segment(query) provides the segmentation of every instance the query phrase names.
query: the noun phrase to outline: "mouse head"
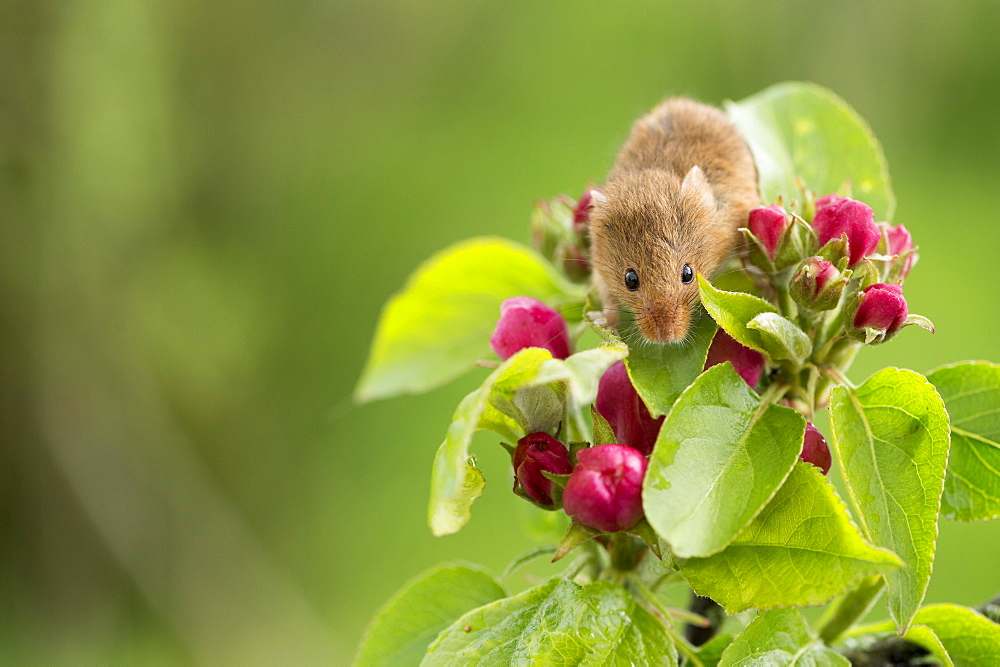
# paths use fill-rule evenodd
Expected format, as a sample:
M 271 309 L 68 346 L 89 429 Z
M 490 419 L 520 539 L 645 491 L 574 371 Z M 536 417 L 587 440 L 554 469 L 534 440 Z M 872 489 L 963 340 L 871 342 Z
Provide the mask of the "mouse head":
M 716 200 L 702 170 L 695 166 L 681 179 L 669 172 L 658 170 L 634 170 L 612 173 L 603 196 L 595 196 L 591 219 L 592 259 L 596 280 L 605 309 L 622 308 L 625 321 L 631 320 L 649 342 L 681 342 L 686 336 L 700 297 L 695 274 L 712 275 L 723 262 L 731 245 L 731 236 L 717 221 Z

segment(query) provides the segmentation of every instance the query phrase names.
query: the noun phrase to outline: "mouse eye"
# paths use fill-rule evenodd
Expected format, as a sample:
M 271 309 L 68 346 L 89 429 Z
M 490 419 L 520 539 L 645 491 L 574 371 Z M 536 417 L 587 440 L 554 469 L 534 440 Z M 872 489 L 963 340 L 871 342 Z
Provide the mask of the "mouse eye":
M 694 278 L 694 272 L 689 264 L 685 264 L 682 269 L 681 274 L 681 279 L 682 283 L 687 284 L 691 283 Z
M 631 291 L 636 291 L 639 287 L 639 278 L 635 269 L 631 268 L 626 270 L 624 278 L 627 289 Z

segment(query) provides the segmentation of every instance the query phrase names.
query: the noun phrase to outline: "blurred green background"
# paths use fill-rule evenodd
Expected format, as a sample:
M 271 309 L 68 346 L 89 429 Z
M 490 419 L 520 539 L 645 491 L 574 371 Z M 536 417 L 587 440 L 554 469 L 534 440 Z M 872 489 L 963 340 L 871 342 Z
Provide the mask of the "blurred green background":
M 633 119 L 667 94 L 687 94 L 712 103 L 741 98 L 780 80 L 808 79 L 835 89 L 867 119 L 885 147 L 898 200 L 896 222 L 906 223 L 923 250 L 907 286 L 910 309 L 934 320 L 938 333 L 909 330 L 887 346 L 863 351 L 850 375 L 858 380 L 887 364 L 922 370 L 964 358 L 1000 361 L 997 194 L 1000 183 L 1000 4 L 994 2 L 531 2 L 120 2 L 0 2 L 0 228 L 3 344 L 0 487 L 0 661 L 50 663 L 345 663 L 377 606 L 408 579 L 436 562 L 460 557 L 495 569 L 534 544 L 523 528 L 528 506 L 508 494 L 509 463 L 488 436 L 475 444 L 490 485 L 460 536 L 432 539 L 424 523 L 430 464 L 457 400 L 479 382 L 480 370 L 427 395 L 355 407 L 350 401 L 381 306 L 424 257 L 474 234 L 499 234 L 525 241 L 532 200 L 565 192 L 574 196 L 606 172 Z M 1000 588 L 1000 523 L 945 524 L 927 600 L 978 604 Z

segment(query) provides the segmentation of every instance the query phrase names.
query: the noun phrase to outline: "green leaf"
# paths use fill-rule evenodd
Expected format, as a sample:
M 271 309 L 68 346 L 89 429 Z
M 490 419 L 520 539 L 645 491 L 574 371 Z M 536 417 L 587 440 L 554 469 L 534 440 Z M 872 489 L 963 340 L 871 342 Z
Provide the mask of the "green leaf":
M 620 586 L 602 581 L 582 587 L 571 581 L 557 578 L 515 596 L 494 602 L 466 614 L 441 633 L 428 649 L 422 665 L 519 664 L 557 665 L 656 664 L 677 664 L 676 650 L 664 626 Z
M 715 636 L 697 649 L 697 656 L 703 667 L 714 667 L 718 665 L 724 652 L 733 641 L 733 636 L 728 634 L 724 634 Z
M 839 667 L 851 665 L 847 659 L 823 645 L 811 632 L 798 609 L 777 609 L 760 613 L 730 645 L 723 654 L 718 667 L 745 666 L 755 665 L 774 667 L 786 665 L 826 667 Z
M 956 667 L 976 667 L 982 665 L 1000 665 L 1000 626 L 976 611 L 967 607 L 950 604 L 933 604 L 920 609 L 913 618 L 913 623 L 925 626 L 933 632 L 933 636 L 946 651 L 948 656 Z M 930 637 L 921 632 L 913 633 L 907 632 L 905 638 L 923 646 L 936 655 L 939 650 Z M 866 631 L 876 632 L 891 631 L 891 624 L 887 623 L 865 628 Z
M 1000 626 L 974 610 L 966 607 L 950 604 L 935 604 L 923 608 L 914 616 L 914 622 L 931 628 L 957 667 L 995 664 L 1000 664 Z
M 925 648 L 945 667 L 954 667 L 954 663 L 949 656 L 945 647 L 934 631 L 926 625 L 912 625 L 903 636 L 903 638 Z
M 843 592 L 863 576 L 890 571 L 902 564 L 893 554 L 866 543 L 831 484 L 815 466 L 800 461 L 774 498 L 749 526 L 723 551 L 707 558 L 691 558 L 679 564 L 682 574 L 698 594 L 713 598 L 731 614 L 751 608 L 764 609 L 782 606 L 798 606 L 819 604 Z
M 838 191 L 846 179 L 850 181 L 853 196 L 872 207 L 877 220 L 891 220 L 895 204 L 885 159 L 878 141 L 862 118 L 847 103 L 826 89 L 811 83 L 789 82 L 773 86 L 739 102 L 727 102 L 725 110 L 747 140 L 753 154 L 758 173 L 761 198 L 766 203 L 775 202 L 780 195 L 787 202 L 802 198 L 795 179 L 800 179 L 819 196 Z
M 857 388 L 834 387 L 831 398 L 832 441 L 853 506 L 858 511 L 866 537 L 876 545 L 890 549 L 904 561 L 906 567 L 886 574 L 888 610 L 901 632 L 905 631 L 924 596 L 930 575 L 936 546 L 937 521 L 949 444 L 948 417 L 941 398 L 921 374 L 906 370 L 886 368 L 872 376 Z
M 765 353 L 771 354 L 765 345 L 765 339 L 762 333 L 756 329 L 748 327 L 749 323 L 763 313 L 777 313 L 776 308 L 768 302 L 750 294 L 718 290 L 698 273 L 698 278 L 701 300 L 706 309 L 717 323 L 739 343 Z
M 621 341 L 601 343 L 598 347 L 576 353 L 564 360 L 552 359 L 544 361 L 535 377 L 530 382 L 535 385 L 558 383 L 565 383 L 571 397 L 578 406 L 593 403 L 596 397 L 600 379 L 605 371 L 614 363 L 625 358 L 629 353 L 629 348 Z
M 800 365 L 812 353 L 812 344 L 809 338 L 799 327 L 789 320 L 777 314 L 768 312 L 762 312 L 747 323 L 748 329 L 753 330 L 759 333 L 762 346 L 770 357 L 775 360 L 790 360 Z
M 944 401 L 951 420 L 951 446 L 942 502 L 942 514 L 947 518 L 965 521 L 1000 518 L 1000 365 L 984 362 L 967 362 L 936 369 L 927 378 L 936 388 Z
M 717 327 L 711 317 L 701 316 L 693 325 L 684 343 L 661 345 L 639 345 L 630 351 L 626 364 L 629 376 L 638 393 L 654 418 L 666 414 L 683 390 L 687 388 L 704 369 L 707 353 Z
M 355 392 L 355 401 L 364 402 L 399 394 L 423 392 L 445 383 L 472 367 L 478 360 L 492 356 L 488 341 L 499 318 L 499 306 L 505 299 L 517 296 L 529 296 L 558 307 L 569 302 L 571 297 L 582 300 L 581 288 L 573 286 L 559 275 L 552 266 L 528 248 L 501 238 L 483 237 L 463 241 L 433 256 L 419 267 L 400 292 L 393 296 L 383 309 L 369 358 Z
M 761 403 L 759 398 L 734 371 L 731 363 L 726 362 L 708 369 L 680 396 L 661 427 L 644 482 L 643 495 L 645 514 L 651 525 L 679 557 L 708 556 L 725 548 L 768 502 L 789 474 L 801 450 L 806 420 L 792 409 Z
M 459 565 L 444 565 L 424 573 L 404 586 L 377 612 L 367 630 L 354 662 L 358 667 L 385 665 L 417 664 L 422 658 L 432 640 L 457 618 L 469 611 L 504 597 L 504 589 L 482 568 Z
M 439 536 L 456 532 L 468 521 L 472 502 L 480 496 L 485 483 L 480 472 L 468 462 L 470 441 L 476 430 L 484 429 L 493 431 L 512 443 L 529 433 L 541 430 L 552 433 L 565 416 L 565 399 L 567 395 L 579 405 L 594 401 L 600 376 L 613 363 L 628 354 L 627 346 L 619 342 L 602 344 L 596 348 L 577 353 L 564 360 L 552 359 L 550 351 L 539 348 L 526 348 L 506 360 L 479 387 L 460 401 L 444 441 L 437 451 L 432 472 L 429 523 L 433 533 Z
M 481 428 L 493 430 L 513 443 L 524 435 L 523 429 L 511 415 L 515 408 L 502 406 L 504 402 L 509 402 L 517 390 L 533 378 L 544 361 L 551 358 L 551 352 L 538 348 L 526 348 L 509 358 L 488 377 L 479 388 L 464 397 L 456 410 L 444 441 L 436 453 L 432 471 L 429 523 L 433 533 L 439 536 L 456 532 L 468 521 L 472 504 L 481 494 L 485 481 L 482 475 L 469 461 L 468 447 L 475 431 Z

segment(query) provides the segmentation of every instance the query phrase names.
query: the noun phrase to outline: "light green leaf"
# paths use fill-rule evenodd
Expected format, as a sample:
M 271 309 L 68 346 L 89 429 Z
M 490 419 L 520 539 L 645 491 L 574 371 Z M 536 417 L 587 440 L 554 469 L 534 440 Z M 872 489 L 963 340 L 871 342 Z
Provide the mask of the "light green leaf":
M 466 614 L 441 633 L 428 649 L 422 665 L 523 664 L 554 665 L 616 665 L 677 664 L 676 649 L 661 622 L 640 606 L 625 589 L 609 582 L 598 582 L 582 587 L 571 581 L 556 578 L 516 596 L 494 602 Z
M 438 536 L 457 532 L 469 519 L 472 502 L 480 496 L 485 482 L 481 474 L 469 461 L 468 447 L 475 431 L 482 428 L 493 430 L 512 442 L 525 435 L 523 428 L 511 415 L 516 411 L 511 405 L 498 410 L 497 404 L 509 403 L 517 390 L 533 379 L 542 363 L 551 357 L 551 353 L 540 348 L 526 348 L 509 358 L 488 377 L 480 387 L 463 398 L 456 410 L 444 441 L 436 453 L 432 471 L 429 522 L 432 532 Z
M 925 626 L 933 632 L 933 636 L 946 651 L 949 658 L 956 667 L 977 667 L 983 665 L 1000 665 L 1000 626 L 971 608 L 950 604 L 933 604 L 920 609 L 913 618 L 913 623 Z M 926 648 L 936 655 L 939 650 L 925 633 L 908 633 L 905 638 Z M 889 622 L 865 628 L 866 632 L 888 632 L 893 629 Z
M 935 604 L 923 608 L 914 616 L 914 622 L 931 628 L 947 652 L 956 667 L 1000 664 L 1000 626 L 974 610 L 967 607 L 950 604 Z
M 436 454 L 432 472 L 429 523 L 435 536 L 455 533 L 468 521 L 472 502 L 481 495 L 484 482 L 480 473 L 468 461 L 468 448 L 475 431 L 483 429 L 496 432 L 512 444 L 528 433 L 543 431 L 552 433 L 565 418 L 566 396 L 580 405 L 594 401 L 600 377 L 610 365 L 629 353 L 623 342 L 602 344 L 596 348 L 577 353 L 564 360 L 553 359 L 548 351 L 540 348 L 526 348 L 502 363 L 477 389 L 466 396 L 457 408 L 445 439 Z
M 355 401 L 364 402 L 399 394 L 427 391 L 456 377 L 470 368 L 480 359 L 491 357 L 489 338 L 499 318 L 499 306 L 505 299 L 517 296 L 529 296 L 548 303 L 559 310 L 575 300 L 583 302 L 581 289 L 562 278 L 550 264 L 528 248 L 501 238 L 483 237 L 460 242 L 433 256 L 418 268 L 401 291 L 391 298 L 382 311 L 369 358 L 355 392 Z
M 863 119 L 847 103 L 826 89 L 811 83 L 789 82 L 773 86 L 739 102 L 727 102 L 725 106 L 730 118 L 748 141 L 757 167 L 761 199 L 767 203 L 775 202 L 780 195 L 785 201 L 802 200 L 795 178 L 801 179 L 818 197 L 838 191 L 846 179 L 850 181 L 853 196 L 872 207 L 877 220 L 891 220 L 895 204 L 885 159 L 880 145 Z
M 684 343 L 660 345 L 639 345 L 632 349 L 626 363 L 629 376 L 638 393 L 654 418 L 666 414 L 683 390 L 687 388 L 704 369 L 707 353 L 717 327 L 711 317 L 702 315 L 693 325 Z
M 693 558 L 680 563 L 681 573 L 699 594 L 713 598 L 731 614 L 751 608 L 764 609 L 782 606 L 799 606 L 819 604 L 847 590 L 863 576 L 890 571 L 902 564 L 892 553 L 867 545 L 832 486 L 815 466 L 800 461 L 774 498 L 749 526 L 723 551 L 707 558 Z
M 629 353 L 629 347 L 620 341 L 601 343 L 598 347 L 576 353 L 564 360 L 550 359 L 544 362 L 530 384 L 535 385 L 557 383 L 565 383 L 572 398 L 578 406 L 591 403 L 595 400 L 600 379 L 605 371 L 614 363 L 625 358 Z
M 772 304 L 758 297 L 743 292 L 728 292 L 717 289 L 699 274 L 698 278 L 701 301 L 712 317 L 727 333 L 744 346 L 750 347 L 764 353 L 770 354 L 761 331 L 748 327 L 749 323 L 763 313 L 776 314 L 777 310 Z
M 927 626 L 923 625 L 912 625 L 903 636 L 903 638 L 925 648 L 945 667 L 954 667 L 954 663 L 948 654 L 946 649 L 941 641 L 933 630 Z
M 984 362 L 967 362 L 936 369 L 927 378 L 936 388 L 944 401 L 951 420 L 951 446 L 942 502 L 942 515 L 948 518 L 966 521 L 1000 518 L 1000 365 Z
M 761 511 L 789 474 L 801 450 L 805 422 L 801 415 L 788 408 L 761 403 L 759 398 L 735 372 L 729 361 L 708 369 L 680 396 L 661 427 L 644 482 L 643 495 L 645 514 L 651 525 L 679 557 L 707 556 L 720 551 Z
M 937 521 L 949 444 L 948 417 L 941 398 L 923 376 L 908 370 L 886 368 L 872 376 L 857 388 L 835 387 L 831 397 L 832 442 L 854 507 L 858 512 L 866 537 L 876 545 L 892 550 L 904 561 L 906 567 L 886 574 L 889 611 L 901 632 L 905 631 L 924 596 L 930 575 L 936 546 Z
M 826 647 L 813 634 L 797 609 L 777 609 L 760 613 L 730 645 L 723 654 L 718 667 L 748 667 L 752 666 L 769 667 L 786 666 L 849 667 L 850 663 L 846 658 Z
M 482 568 L 459 565 L 444 565 L 422 574 L 407 584 L 388 601 L 376 614 L 365 634 L 354 663 L 358 667 L 416 664 L 421 660 L 432 640 L 457 618 L 469 611 L 504 597 L 504 589 Z
M 762 345 L 769 356 L 775 360 L 788 359 L 800 365 L 812 352 L 812 344 L 809 338 L 797 325 L 776 313 L 762 312 L 747 323 L 748 329 L 753 330 L 759 333 Z

